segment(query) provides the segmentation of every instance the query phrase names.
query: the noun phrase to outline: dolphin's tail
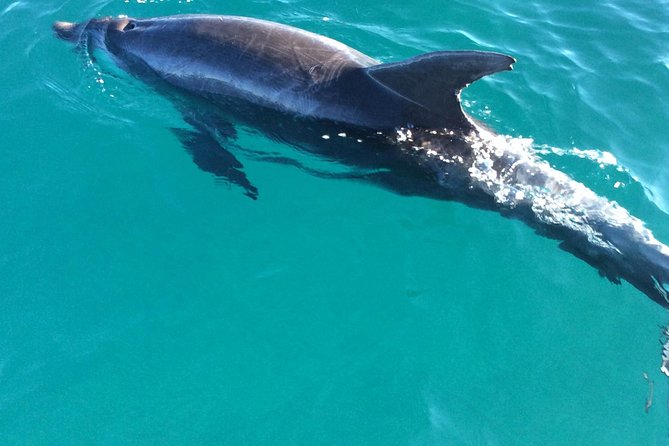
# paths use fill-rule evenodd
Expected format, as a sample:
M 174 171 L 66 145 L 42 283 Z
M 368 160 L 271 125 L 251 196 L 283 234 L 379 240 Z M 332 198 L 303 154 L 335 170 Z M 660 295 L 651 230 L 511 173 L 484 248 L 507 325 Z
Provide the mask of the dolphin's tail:
M 627 254 L 627 262 L 630 266 L 631 271 L 625 271 L 622 276 L 636 287 L 661 305 L 665 307 L 669 308 L 669 247 L 659 244 L 640 244 L 633 250 Z
M 477 135 L 465 137 L 466 148 L 461 151 L 464 155 L 450 156 L 443 162 L 432 153 L 442 156 L 449 156 L 443 147 L 444 137 L 440 135 L 422 138 L 418 132 L 417 142 L 411 142 L 424 149 L 415 153 L 425 153 L 423 162 L 447 173 L 446 181 L 451 182 L 454 165 L 457 172 L 463 172 L 467 189 L 474 193 L 479 192 L 507 215 L 520 218 L 542 234 L 561 241 L 560 247 L 592 265 L 604 276 L 613 282 L 627 281 L 664 307 L 669 308 L 669 247 L 658 241 L 644 223 L 615 202 L 599 196 L 583 184 L 552 168 L 548 162 L 540 159 L 523 144 L 480 130 Z
M 578 240 L 569 239 L 561 244 L 562 248 L 571 252 L 597 268 L 603 276 L 615 283 L 620 283 L 620 279 L 624 279 L 665 308 L 669 308 L 669 248 L 653 238 L 649 231 L 644 228 L 640 229 L 630 225 L 620 226 L 607 226 L 595 228 L 600 231 L 608 246 L 594 245 L 582 239 Z
M 649 290 L 646 294 L 653 296 L 655 300 L 665 307 L 669 307 L 669 258 L 665 256 L 661 263 L 656 264 L 657 269 L 653 272 L 651 267 L 650 280 L 647 285 Z
M 365 68 L 366 73 L 375 80 L 415 105 L 407 111 L 407 121 L 417 126 L 426 127 L 443 127 L 460 128 L 469 122 L 461 109 L 459 94 L 463 88 L 482 77 L 502 71 L 511 70 L 515 59 L 506 55 L 492 52 L 470 51 L 443 51 L 428 53 L 399 62 L 377 65 Z

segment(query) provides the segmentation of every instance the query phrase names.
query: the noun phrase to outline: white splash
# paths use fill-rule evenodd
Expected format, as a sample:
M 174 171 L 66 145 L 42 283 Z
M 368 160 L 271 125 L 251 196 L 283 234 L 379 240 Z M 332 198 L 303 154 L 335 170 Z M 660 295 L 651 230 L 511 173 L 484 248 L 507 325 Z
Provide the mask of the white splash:
M 609 249 L 618 250 L 597 228 L 600 222 L 609 227 L 628 228 L 639 242 L 652 245 L 665 255 L 669 255 L 669 248 L 657 241 L 641 220 L 634 217 L 616 202 L 599 196 L 580 182 L 574 180 L 564 173 L 551 167 L 549 163 L 537 155 L 543 153 L 564 153 L 563 149 L 546 146 L 534 147 L 532 139 L 497 135 L 482 129 L 455 143 L 461 145 L 461 150 L 453 149 L 451 142 L 453 132 L 432 130 L 421 134 L 405 129 L 397 131 L 397 142 L 411 145 L 414 153 L 422 157 L 424 162 L 432 166 L 443 186 L 448 188 L 455 174 L 465 175 L 469 189 L 482 191 L 491 197 L 502 207 L 513 209 L 521 206 L 530 209 L 539 221 L 545 224 L 564 227 L 582 234 L 594 245 Z M 615 157 L 606 151 L 573 149 L 568 150 L 570 154 L 591 160 L 601 165 L 618 165 Z
M 660 369 L 662 373 L 669 377 L 669 327 L 665 327 L 663 334 L 665 338 L 665 341 L 663 345 L 662 357 L 662 361 Z
M 545 145 L 543 145 L 534 147 L 534 151 L 539 154 L 552 154 L 560 156 L 569 155 L 584 159 L 587 159 L 601 165 L 607 165 L 619 167 L 618 161 L 614 155 L 609 152 L 595 149 L 581 149 L 574 147 L 570 149 L 566 149 Z

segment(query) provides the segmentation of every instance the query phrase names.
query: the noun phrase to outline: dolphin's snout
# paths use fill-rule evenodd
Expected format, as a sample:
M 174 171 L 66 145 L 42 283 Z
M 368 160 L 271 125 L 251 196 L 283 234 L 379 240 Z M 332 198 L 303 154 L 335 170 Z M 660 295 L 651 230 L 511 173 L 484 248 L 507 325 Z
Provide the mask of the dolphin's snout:
M 60 21 L 56 21 L 53 25 L 53 29 L 57 36 L 64 40 L 76 42 L 79 38 L 81 33 L 81 25 L 76 23 Z

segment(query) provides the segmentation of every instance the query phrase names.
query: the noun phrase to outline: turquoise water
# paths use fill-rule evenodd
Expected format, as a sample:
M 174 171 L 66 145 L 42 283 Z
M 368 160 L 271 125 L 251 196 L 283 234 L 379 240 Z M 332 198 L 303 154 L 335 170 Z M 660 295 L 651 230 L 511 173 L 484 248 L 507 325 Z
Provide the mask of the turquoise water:
M 226 13 L 276 20 L 333 37 L 385 62 L 443 49 L 480 49 L 509 53 L 518 59 L 515 70 L 478 82 L 463 93 L 467 110 L 500 133 L 531 138 L 552 164 L 640 217 L 662 242 L 669 243 L 669 125 L 669 6 L 666 1 L 498 1 L 493 7 L 469 2 L 389 1 L 379 5 L 349 1 L 243 1 L 219 2 L 22 1 L 0 3 L 2 66 L 0 189 L 0 421 L 0 444 L 109 444 L 574 445 L 652 445 L 669 443 L 668 380 L 660 371 L 662 328 L 669 320 L 668 313 L 629 284 L 615 285 L 520 222 L 458 203 L 400 196 L 365 183 L 317 178 L 289 166 L 246 160 L 246 170 L 262 193 L 255 202 L 196 168 L 168 128 L 184 124 L 170 103 L 137 81 L 112 70 L 93 66 L 51 35 L 51 22 L 107 15 L 155 16 L 182 13 Z M 239 143 L 257 150 L 277 145 L 256 134 L 243 134 Z M 644 411 L 649 390 L 644 373 L 654 382 L 651 409 Z M 614 165 L 598 162 L 604 152 L 616 158 Z

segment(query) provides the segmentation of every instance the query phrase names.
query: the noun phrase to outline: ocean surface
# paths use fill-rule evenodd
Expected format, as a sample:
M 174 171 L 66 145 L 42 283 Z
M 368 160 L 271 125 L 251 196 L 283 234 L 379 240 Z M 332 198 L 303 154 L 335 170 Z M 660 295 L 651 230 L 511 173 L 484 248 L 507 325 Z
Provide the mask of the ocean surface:
M 216 1 L 4 0 L 0 3 L 0 91 L 0 445 L 669 445 L 668 379 L 659 370 L 668 312 L 626 282 L 618 286 L 599 276 L 597 271 L 519 221 L 460 203 L 399 195 L 364 182 L 318 178 L 291 166 L 244 159 L 247 172 L 261 192 L 256 202 L 197 168 L 169 129 L 186 126 L 170 101 L 102 61 L 95 64 L 52 35 L 51 22 L 121 14 L 143 17 L 185 13 L 217 13 L 249 16 L 286 23 L 332 37 L 385 62 L 443 49 L 493 50 L 517 57 L 515 69 L 480 81 L 463 91 L 466 110 L 500 134 L 533 139 L 532 146 L 553 165 L 643 220 L 660 241 L 669 243 L 669 2 L 662 0 L 439 2 L 433 0 L 366 2 L 347 0 Z M 254 150 L 291 150 L 256 133 L 242 133 L 239 144 Z

